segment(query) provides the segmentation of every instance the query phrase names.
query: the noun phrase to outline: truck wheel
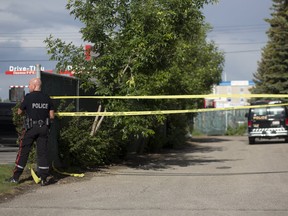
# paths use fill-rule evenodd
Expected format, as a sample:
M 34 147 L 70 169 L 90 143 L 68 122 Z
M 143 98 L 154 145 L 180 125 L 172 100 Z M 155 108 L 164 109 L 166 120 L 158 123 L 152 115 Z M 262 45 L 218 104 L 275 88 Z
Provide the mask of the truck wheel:
M 249 142 L 250 146 L 251 144 L 255 144 L 255 138 L 249 137 Z

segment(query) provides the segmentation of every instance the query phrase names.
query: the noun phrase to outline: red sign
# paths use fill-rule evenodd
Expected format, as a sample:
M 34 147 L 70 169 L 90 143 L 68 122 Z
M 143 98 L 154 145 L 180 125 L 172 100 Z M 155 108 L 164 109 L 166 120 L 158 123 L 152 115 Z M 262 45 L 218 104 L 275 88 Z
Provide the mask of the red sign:
M 73 76 L 74 74 L 74 72 L 68 71 L 60 71 L 59 74 Z
M 36 71 L 34 70 L 18 70 L 12 71 L 9 70 L 5 71 L 5 74 L 8 75 L 32 75 L 36 74 Z M 48 70 L 44 72 L 48 72 L 52 73 L 54 71 L 52 70 Z
M 85 59 L 88 61 L 92 60 L 91 59 L 91 53 L 92 45 L 85 45 Z
M 25 71 L 21 70 L 11 71 L 8 70 L 4 72 L 6 73 L 4 74 L 9 75 L 35 75 L 36 73 L 36 71 L 30 70 L 23 70 Z M 70 71 L 60 71 L 59 74 L 67 75 L 72 76 L 73 76 L 74 73 Z M 45 70 L 44 72 L 52 73 L 54 71 L 52 70 Z

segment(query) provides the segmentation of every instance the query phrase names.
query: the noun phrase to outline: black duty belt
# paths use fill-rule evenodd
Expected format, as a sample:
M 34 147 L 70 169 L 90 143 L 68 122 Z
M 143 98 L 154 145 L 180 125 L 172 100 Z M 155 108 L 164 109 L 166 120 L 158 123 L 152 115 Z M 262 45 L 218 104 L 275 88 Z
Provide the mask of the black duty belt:
M 36 120 L 38 121 L 33 120 L 32 123 L 33 125 L 37 125 L 42 126 L 46 124 L 46 122 L 42 120 Z
M 34 127 L 32 126 L 37 126 L 41 127 L 45 125 L 49 127 L 50 125 L 49 119 L 48 118 L 45 120 L 34 120 L 30 118 L 26 118 L 24 124 L 25 129 L 28 130 L 32 128 Z

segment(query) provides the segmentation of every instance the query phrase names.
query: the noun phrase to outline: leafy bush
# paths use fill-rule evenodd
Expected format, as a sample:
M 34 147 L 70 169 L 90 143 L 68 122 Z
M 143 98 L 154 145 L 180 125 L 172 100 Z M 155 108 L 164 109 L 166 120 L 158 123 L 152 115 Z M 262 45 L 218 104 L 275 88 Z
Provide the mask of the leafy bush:
M 237 125 L 239 126 L 235 127 L 228 126 L 227 130 L 225 134 L 226 135 L 230 136 L 237 135 L 241 135 L 241 136 L 245 134 L 247 131 L 247 126 L 245 125 Z
M 170 147 L 172 148 L 183 145 L 185 143 L 186 139 L 185 135 L 187 134 L 187 121 L 188 123 L 187 115 L 183 114 L 178 114 L 180 115 L 173 115 L 169 116 L 168 121 L 167 138 L 167 144 L 163 147 Z
M 60 157 L 66 165 L 88 167 L 110 163 L 116 159 L 121 149 L 118 144 L 113 142 L 112 135 L 113 134 L 109 134 L 108 130 L 102 130 L 98 131 L 96 136 L 91 136 L 90 133 L 93 122 L 93 119 L 89 118 L 72 117 L 68 123 L 68 125 L 63 127 L 60 132 L 59 149 Z

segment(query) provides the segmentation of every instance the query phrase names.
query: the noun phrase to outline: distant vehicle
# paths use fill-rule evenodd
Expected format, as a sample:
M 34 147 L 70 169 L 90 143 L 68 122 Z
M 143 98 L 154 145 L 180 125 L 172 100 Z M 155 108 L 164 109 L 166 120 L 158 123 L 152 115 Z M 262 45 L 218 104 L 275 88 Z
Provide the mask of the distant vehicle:
M 245 115 L 248 119 L 248 134 L 249 144 L 254 144 L 256 139 L 267 139 L 278 138 L 285 139 L 285 142 L 288 142 L 288 111 L 286 106 L 281 105 L 281 101 L 259 101 L 252 104 L 253 105 L 266 105 L 273 104 L 276 106 L 265 106 L 257 108 L 250 108 L 248 113 Z
M 16 145 L 17 136 L 16 128 L 13 122 L 13 117 L 12 108 L 17 104 L 13 102 L 0 102 L 0 145 Z

